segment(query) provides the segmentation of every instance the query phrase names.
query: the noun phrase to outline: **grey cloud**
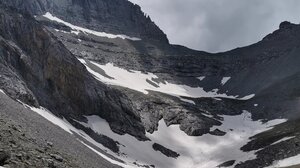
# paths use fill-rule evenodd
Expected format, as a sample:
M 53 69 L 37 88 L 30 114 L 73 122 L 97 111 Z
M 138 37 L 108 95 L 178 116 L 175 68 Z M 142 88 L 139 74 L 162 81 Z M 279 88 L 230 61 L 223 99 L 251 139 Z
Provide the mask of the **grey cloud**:
M 287 20 L 295 23 L 299 23 L 300 17 L 300 0 L 129 0 L 132 2 L 140 5 L 145 12 L 151 17 L 168 36 L 171 43 L 184 45 L 194 49 L 202 50 L 212 52 L 219 52 L 251 44 L 256 42 L 263 38 L 267 34 L 272 32 L 277 29 L 280 22 Z

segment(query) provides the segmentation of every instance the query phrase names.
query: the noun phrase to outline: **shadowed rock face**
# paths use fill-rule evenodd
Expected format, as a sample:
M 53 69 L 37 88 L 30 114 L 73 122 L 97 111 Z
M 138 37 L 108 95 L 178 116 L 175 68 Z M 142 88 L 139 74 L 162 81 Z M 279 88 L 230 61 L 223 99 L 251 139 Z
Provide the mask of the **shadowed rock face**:
M 56 0 L 3 0 L 2 3 L 17 8 L 22 11 L 26 11 L 32 15 L 42 15 L 49 12 L 63 19 L 76 25 L 89 28 L 94 30 L 108 32 L 116 34 L 124 34 L 130 36 L 138 37 L 146 40 L 150 40 L 159 41 L 163 43 L 168 43 L 168 40 L 165 34 L 156 26 L 154 22 L 142 12 L 140 7 L 126 0 Z
M 144 130 L 139 120 L 137 115 L 128 110 L 127 106 L 123 105 L 125 96 L 113 89 L 111 89 L 95 80 L 86 70 L 84 66 L 58 41 L 46 30 L 41 26 L 31 17 L 24 16 L 16 13 L 8 9 L 1 9 L 0 13 L 1 21 L 0 20 L 1 44 L 2 51 L 0 65 L 6 70 L 0 72 L 1 76 L 4 80 L 1 81 L 1 88 L 14 98 L 36 106 L 41 105 L 51 110 L 58 115 L 68 118 L 80 118 L 84 115 L 90 115 L 94 114 L 99 115 L 111 122 L 115 131 L 122 134 L 126 132 L 143 139 L 144 137 Z M 124 120 L 135 121 L 131 123 L 128 122 L 124 124 L 119 122 L 124 114 Z M 132 131 L 127 131 L 130 126 Z

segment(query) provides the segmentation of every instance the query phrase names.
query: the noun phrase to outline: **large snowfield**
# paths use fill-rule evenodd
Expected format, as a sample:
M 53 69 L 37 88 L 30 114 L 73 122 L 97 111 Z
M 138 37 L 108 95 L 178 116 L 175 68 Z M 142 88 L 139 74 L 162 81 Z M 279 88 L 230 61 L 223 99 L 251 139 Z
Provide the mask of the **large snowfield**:
M 256 134 L 270 129 L 275 125 L 285 122 L 287 120 L 281 119 L 273 120 L 263 124 L 261 121 L 252 121 L 250 112 L 244 111 L 241 115 L 233 116 L 220 116 L 224 118 L 222 125 L 211 128 L 212 130 L 217 129 L 227 132 L 226 136 L 216 136 L 208 134 L 198 137 L 187 136 L 183 131 L 181 131 L 178 125 L 174 125 L 167 127 L 164 121 L 162 119 L 159 123 L 158 131 L 156 131 L 152 134 L 148 133 L 145 135 L 152 141 L 139 141 L 135 138 L 127 134 L 125 135 L 120 135 L 113 132 L 106 121 L 97 116 L 86 116 L 88 123 L 78 122 L 84 126 L 92 129 L 97 133 L 107 136 L 119 142 L 120 152 L 119 154 L 114 153 L 95 141 L 84 132 L 75 128 L 65 120 L 54 116 L 51 112 L 44 108 L 39 108 L 29 107 L 34 111 L 61 128 L 71 134 L 75 133 L 92 144 L 121 160 L 125 161 L 125 164 L 112 159 L 100 151 L 83 142 L 82 143 L 99 155 L 112 163 L 125 167 L 138 167 L 135 163 L 142 165 L 154 165 L 158 168 L 180 168 L 184 167 L 189 168 L 213 168 L 226 161 L 232 160 L 236 160 L 235 165 L 240 162 L 256 158 L 255 151 L 249 152 L 244 152 L 239 149 L 248 142 L 250 137 Z M 170 158 L 157 151 L 152 148 L 153 143 L 157 143 L 175 151 L 181 155 L 177 158 Z
M 252 94 L 244 97 L 240 97 L 237 95 L 228 95 L 225 93 L 218 93 L 219 89 L 214 89 L 210 91 L 206 91 L 200 87 L 192 87 L 185 85 L 179 85 L 170 83 L 166 81 L 158 83 L 154 79 L 159 78 L 155 74 L 151 73 L 143 73 L 139 71 L 129 70 L 131 71 L 121 68 L 117 67 L 110 63 L 105 65 L 101 65 L 92 61 L 88 61 L 92 64 L 105 71 L 106 75 L 101 74 L 97 72 L 88 66 L 87 61 L 88 60 L 80 59 L 78 60 L 85 65 L 87 69 L 95 78 L 104 83 L 111 85 L 115 85 L 124 87 L 141 92 L 148 95 L 148 91 L 154 91 L 163 93 L 175 96 L 182 96 L 194 98 L 206 97 L 210 97 L 217 98 L 215 97 L 224 98 L 236 99 L 243 100 L 247 100 L 252 98 L 256 95 Z M 230 78 L 224 78 L 221 82 L 225 84 Z M 199 77 L 198 80 L 204 79 L 204 77 Z M 109 76 L 110 78 L 106 77 Z

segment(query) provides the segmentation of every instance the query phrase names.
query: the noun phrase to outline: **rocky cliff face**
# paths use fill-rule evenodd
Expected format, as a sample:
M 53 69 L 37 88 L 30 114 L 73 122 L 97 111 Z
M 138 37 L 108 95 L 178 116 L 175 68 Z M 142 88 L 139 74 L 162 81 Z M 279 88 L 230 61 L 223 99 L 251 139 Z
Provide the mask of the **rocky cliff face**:
M 99 114 L 105 112 L 102 117 L 106 118 L 114 123 L 117 132 L 124 133 L 127 127 L 119 128 L 120 121 L 115 121 L 117 115 L 120 119 L 123 113 L 128 120 L 135 120 L 136 116 L 124 107 L 122 107 L 122 94 L 119 93 L 98 82 L 86 71 L 84 66 L 58 41 L 46 30 L 35 21 L 33 17 L 17 14 L 7 9 L 1 11 L 1 24 L 0 31 L 2 36 L 1 43 L 2 53 L 1 65 L 4 69 L 1 72 L 1 88 L 15 99 L 18 99 L 30 105 L 38 106 L 39 105 L 46 107 L 56 112 L 57 115 L 67 117 L 79 118 L 83 115 Z M 143 127 L 136 122 L 126 124 L 134 130 L 137 129 L 136 133 L 143 137 Z M 116 105 L 111 103 L 116 101 Z
M 45 107 L 67 124 L 79 139 L 90 137 L 89 142 L 101 149 L 99 144 L 112 151 L 110 154 L 133 166 L 151 166 L 151 163 L 161 159 L 148 154 L 152 152 L 161 152 L 165 157 L 172 154 L 173 158 L 165 158 L 155 163 L 160 167 L 177 167 L 183 157 L 192 158 L 193 165 L 202 166 L 195 156 L 188 156 L 189 151 L 175 145 L 170 145 L 173 141 L 164 142 L 156 135 L 168 128 L 161 127 L 165 123 L 171 130 L 178 124 L 181 131 L 176 134 L 175 141 L 183 136 L 188 141 L 193 136 L 195 142 L 214 140 L 218 142 L 219 138 L 230 139 L 232 134 L 244 134 L 249 128 L 236 133 L 237 127 L 244 128 L 244 124 L 231 128 L 222 127 L 226 122 L 227 117 L 246 115 L 248 110 L 251 122 L 263 124 L 256 120 L 262 119 L 266 122 L 273 119 L 292 119 L 298 117 L 299 81 L 299 42 L 300 30 L 299 25 L 283 22 L 279 29 L 256 44 L 222 53 L 212 54 L 169 44 L 165 34 L 148 18 L 144 16 L 139 7 L 125 0 L 16 0 L 3 0 L 0 9 L 0 88 L 12 98 L 35 107 Z M 300 138 L 288 120 L 286 131 L 279 125 L 268 132 L 277 132 L 271 135 L 266 131 L 257 135 L 257 129 L 251 140 L 246 134 L 242 139 L 246 142 L 239 147 L 244 151 L 252 152 L 262 147 L 257 159 L 237 160 L 241 158 L 219 159 L 215 153 L 216 165 L 230 164 L 239 167 L 259 167 L 271 165 L 273 161 L 296 155 L 300 151 L 298 146 L 290 148 Z M 285 148 L 278 148 L 274 143 L 287 135 L 295 137 L 285 143 Z M 106 34 L 121 34 L 141 38 L 141 40 L 134 40 L 110 37 Z M 143 154 L 136 155 L 127 148 L 134 149 L 140 147 L 140 142 L 145 149 L 144 153 L 147 158 L 139 158 Z M 289 154 L 275 153 L 273 158 L 266 152 L 283 150 Z M 109 124 L 111 131 L 106 129 L 105 122 Z M 206 146 L 198 143 L 195 147 Z M 50 13 L 52 18 L 44 13 Z M 243 120 L 249 119 L 244 116 Z

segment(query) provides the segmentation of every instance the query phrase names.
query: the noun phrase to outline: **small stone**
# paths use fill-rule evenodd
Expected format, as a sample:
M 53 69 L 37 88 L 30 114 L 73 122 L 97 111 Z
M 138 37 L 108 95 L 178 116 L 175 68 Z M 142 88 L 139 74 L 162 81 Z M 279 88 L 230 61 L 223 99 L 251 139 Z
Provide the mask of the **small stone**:
M 56 160 L 60 162 L 64 161 L 63 160 L 63 159 L 60 155 L 54 154 L 49 155 Z
M 10 165 L 6 164 L 4 165 L 3 166 L 3 167 L 8 168 L 10 168 Z
M 23 155 L 21 153 L 17 153 L 19 154 L 16 154 L 16 157 L 21 160 Z
M 47 141 L 47 145 L 50 147 L 53 147 L 53 143 L 49 141 Z
M 15 126 L 13 124 L 12 129 L 16 131 L 21 132 L 21 130 Z
M 35 150 L 41 153 L 43 153 L 45 152 L 41 149 L 38 148 Z
M 14 144 L 10 144 L 10 147 L 15 148 L 16 148 L 18 147 Z
M 56 166 L 54 161 L 51 159 L 47 159 L 48 165 L 49 168 L 56 168 L 58 166 Z
M 25 161 L 25 165 L 26 164 L 30 166 L 33 164 L 29 163 L 31 162 Z
M 16 145 L 16 141 L 12 140 L 8 141 L 12 144 Z

